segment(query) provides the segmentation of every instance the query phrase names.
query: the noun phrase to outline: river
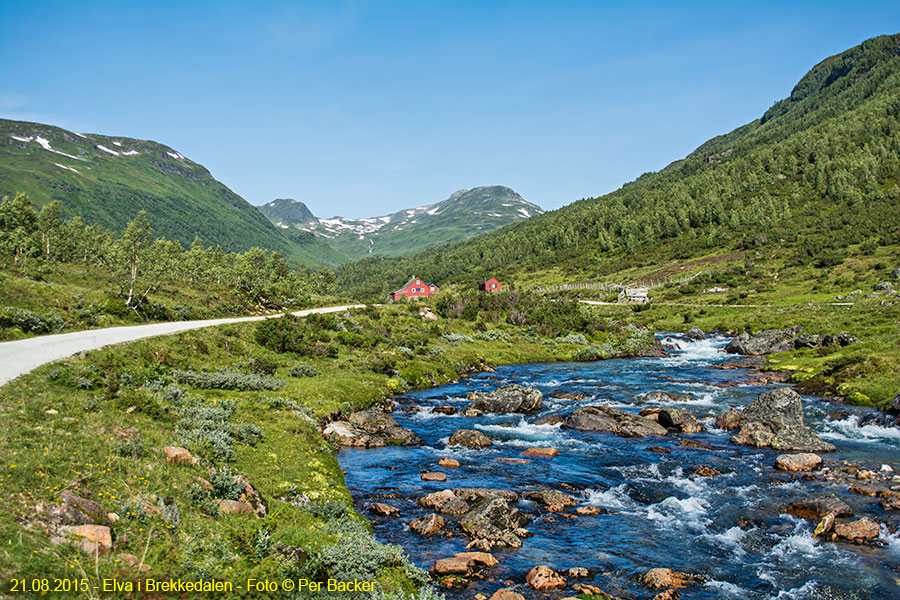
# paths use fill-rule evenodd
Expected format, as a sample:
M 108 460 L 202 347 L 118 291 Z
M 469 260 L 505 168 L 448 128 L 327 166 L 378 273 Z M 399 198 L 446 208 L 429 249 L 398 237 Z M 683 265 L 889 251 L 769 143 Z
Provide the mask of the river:
M 625 598 L 651 598 L 657 593 L 640 585 L 635 576 L 657 566 L 704 575 L 706 583 L 681 590 L 682 599 L 865 599 L 900 598 L 900 514 L 883 511 L 875 498 L 848 493 L 847 484 L 803 480 L 800 475 L 775 471 L 773 451 L 732 445 L 729 432 L 714 428 L 714 417 L 730 407 L 742 408 L 772 386 L 734 383 L 746 378 L 746 371 L 710 369 L 714 364 L 735 358 L 720 352 L 728 340 L 717 336 L 696 342 L 671 334 L 665 341 L 682 349 L 667 357 L 576 363 L 550 363 L 507 366 L 451 384 L 399 397 L 393 417 L 422 438 L 423 446 L 341 451 L 338 456 L 359 510 L 371 518 L 378 540 L 402 545 L 413 562 L 427 570 L 437 560 L 463 551 L 468 540 L 450 525 L 453 536 L 423 537 L 407 529 L 408 521 L 431 512 L 415 503 L 424 494 L 446 488 L 483 487 L 521 492 L 544 486 L 566 491 L 582 504 L 608 509 L 611 513 L 570 519 L 548 512 L 527 500 L 519 506 L 533 518 L 526 526 L 533 535 L 517 550 L 493 549 L 500 564 L 463 591 L 446 591 L 448 599 L 467 599 L 505 587 L 531 598 L 575 596 L 571 588 L 551 593 L 535 592 L 525 582 L 526 572 L 542 563 L 558 570 L 585 566 L 592 576 L 583 581 Z M 637 394 L 650 391 L 677 392 L 690 397 L 674 406 L 690 410 L 707 428 L 706 432 L 650 438 L 622 438 L 609 434 L 561 429 L 559 425 L 533 425 L 534 420 L 549 414 L 567 414 L 581 405 L 606 404 L 633 411 L 661 405 L 636 401 Z M 823 457 L 827 463 L 848 461 L 879 469 L 884 463 L 900 474 L 900 430 L 872 425 L 856 426 L 864 410 L 804 397 L 806 422 L 838 450 Z M 780 513 L 789 501 L 834 492 L 853 507 L 855 517 L 870 516 L 883 524 L 879 547 L 820 541 L 811 536 L 816 523 Z M 512 383 L 539 388 L 544 395 L 544 406 L 536 415 L 486 415 L 474 418 L 436 414 L 431 409 L 439 404 L 465 408 L 469 391 L 490 391 Z M 448 436 L 462 428 L 479 429 L 494 440 L 494 446 L 480 451 L 447 446 Z M 558 448 L 562 453 L 554 458 L 535 458 L 526 464 L 497 463 L 496 458 L 517 458 L 524 449 L 537 446 Z M 379 517 L 366 509 L 372 501 L 386 501 L 400 509 L 401 517 Z M 435 469 L 448 473 L 447 482 L 422 482 L 419 473 Z M 722 474 L 714 477 L 691 476 L 693 466 L 708 465 Z M 437 463 L 443 456 L 460 460 L 460 469 L 438 469 Z M 684 439 L 702 441 L 716 449 L 706 450 L 678 445 Z M 552 394 L 582 392 L 584 400 L 553 398 Z M 420 412 L 403 412 L 404 404 L 418 404 Z M 672 450 L 669 454 L 648 450 L 656 445 Z

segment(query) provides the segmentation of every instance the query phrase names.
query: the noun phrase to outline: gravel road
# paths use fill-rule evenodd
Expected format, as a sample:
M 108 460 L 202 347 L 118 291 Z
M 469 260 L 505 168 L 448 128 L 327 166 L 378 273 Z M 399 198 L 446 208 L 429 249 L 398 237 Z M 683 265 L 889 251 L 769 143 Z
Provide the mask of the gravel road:
M 20 340 L 0 343 L 0 386 L 45 364 L 65 358 L 81 352 L 98 349 L 107 346 L 152 337 L 225 324 L 247 322 L 279 317 L 280 315 L 274 315 L 149 324 L 145 325 L 115 327 L 36 337 Z M 363 305 L 345 305 L 305 310 L 292 313 L 297 316 L 305 316 L 309 314 L 337 312 L 365 307 Z

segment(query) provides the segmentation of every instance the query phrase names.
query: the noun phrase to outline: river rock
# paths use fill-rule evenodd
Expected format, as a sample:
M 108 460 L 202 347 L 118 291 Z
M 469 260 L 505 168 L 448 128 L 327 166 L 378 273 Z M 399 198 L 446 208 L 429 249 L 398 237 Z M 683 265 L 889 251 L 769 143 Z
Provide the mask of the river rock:
M 376 502 L 370 505 L 371 510 L 376 513 L 385 516 L 391 516 L 399 514 L 399 509 L 389 504 Z
M 542 395 L 540 391 L 532 387 L 526 388 L 513 384 L 482 395 L 476 394 L 469 408 L 484 412 L 499 413 L 531 413 L 540 409 L 542 405 Z
M 575 578 L 587 578 L 591 575 L 588 569 L 583 567 L 575 567 L 565 570 L 566 574 L 570 577 Z
M 883 509 L 890 511 L 895 511 L 900 512 L 900 497 L 888 497 L 881 500 L 880 505 Z
M 555 425 L 564 422 L 565 418 L 560 415 L 549 415 L 536 419 L 534 422 L 535 425 Z
M 671 431 L 679 433 L 694 433 L 704 431 L 704 429 L 694 415 L 688 411 L 676 408 L 663 408 L 658 414 L 658 423 Z
M 429 494 L 418 500 L 419 504 L 427 508 L 439 510 L 445 505 L 456 498 L 456 494 L 451 490 L 447 489 Z
M 457 554 L 450 558 L 441 559 L 437 560 L 431 570 L 434 575 L 470 575 L 472 571 L 481 567 L 492 567 L 497 565 L 498 561 L 491 554 L 484 552 L 468 552 Z
M 574 498 L 560 491 L 549 488 L 541 488 L 541 489 L 523 494 L 524 497 L 538 502 L 547 507 L 550 512 L 558 512 L 569 506 L 576 506 L 578 503 Z
M 835 450 L 835 446 L 820 439 L 812 429 L 804 425 L 802 399 L 794 390 L 781 388 L 768 392 L 762 393 L 752 404 L 745 408 L 741 416 L 739 433 L 731 438 L 732 443 L 757 447 L 770 447 L 779 451 L 810 452 L 831 452 Z
M 465 429 L 460 429 L 450 436 L 449 441 L 449 445 L 459 445 L 475 449 L 483 448 L 492 446 L 492 442 L 490 438 L 480 431 Z
M 543 591 L 566 587 L 566 579 L 552 570 L 549 566 L 539 565 L 531 569 L 526 577 L 526 582 L 533 588 L 539 591 Z
M 389 415 L 383 411 L 372 409 L 351 414 L 349 421 L 335 421 L 328 424 L 322 433 L 327 437 L 336 439 L 343 447 L 362 447 L 369 448 L 390 445 L 401 445 L 408 446 L 421 444 L 420 439 L 411 431 L 402 427 Z
M 483 411 L 469 407 L 467 407 L 460 411 L 459 415 L 466 417 L 479 417 L 483 415 Z
M 800 453 L 796 454 L 782 454 L 777 457 L 775 463 L 775 468 L 782 471 L 799 472 L 811 471 L 820 468 L 823 462 L 821 457 L 812 453 Z
M 421 479 L 424 481 L 441 482 L 446 481 L 447 477 L 445 473 L 439 472 L 426 472 L 421 475 Z
M 851 516 L 853 513 L 851 507 L 836 496 L 832 494 L 806 499 L 799 500 L 792 502 L 786 507 L 785 512 L 798 517 L 812 519 L 821 519 L 827 515 L 832 514 L 836 516 Z
M 445 468 L 460 468 L 460 462 L 454 458 L 444 457 L 439 460 L 438 465 Z
M 848 523 L 835 523 L 834 527 L 834 531 L 837 537 L 843 539 L 856 543 L 869 542 L 877 539 L 880 533 L 879 525 L 874 521 L 868 517 L 864 517 Z
M 741 412 L 734 408 L 730 408 L 724 413 L 716 417 L 715 424 L 716 428 L 727 430 L 732 430 L 739 429 L 741 416 Z
M 434 534 L 441 530 L 445 526 L 445 521 L 442 516 L 433 513 L 413 520 L 410 524 L 410 529 L 419 534 L 425 536 Z
M 500 589 L 495 592 L 490 598 L 489 600 L 525 600 L 523 596 L 508 589 Z
M 685 336 L 691 339 L 696 340 L 703 340 L 706 336 L 702 329 L 696 326 L 692 326 L 685 334 Z
M 575 513 L 582 516 L 595 516 L 601 514 L 608 514 L 611 512 L 607 509 L 605 509 L 592 505 L 588 505 L 586 506 L 582 506 L 575 509 Z
M 602 406 L 589 406 L 576 409 L 564 423 L 562 427 L 584 431 L 610 432 L 623 437 L 643 437 L 653 435 L 666 435 L 668 430 L 652 420 L 606 405 Z
M 522 456 L 551 458 L 558 456 L 560 452 L 558 449 L 550 447 L 536 447 L 534 448 L 529 448 L 519 454 Z
M 659 403 L 682 402 L 691 400 L 690 396 L 685 394 L 681 394 L 659 391 L 652 391 L 639 394 L 633 398 L 636 403 Z
M 650 570 L 641 576 L 641 583 L 646 586 L 656 590 L 670 589 L 678 589 L 690 586 L 704 583 L 707 579 L 701 575 L 674 571 L 668 568 L 655 568 Z
M 453 415 L 458 412 L 456 408 L 452 406 L 447 405 L 438 406 L 432 409 L 434 413 L 448 415 Z
M 789 329 L 775 329 L 765 330 L 753 335 L 744 332 L 734 337 L 725 347 L 725 351 L 732 354 L 753 355 L 759 355 L 792 350 L 794 346 L 793 341 L 802 329 L 799 325 Z

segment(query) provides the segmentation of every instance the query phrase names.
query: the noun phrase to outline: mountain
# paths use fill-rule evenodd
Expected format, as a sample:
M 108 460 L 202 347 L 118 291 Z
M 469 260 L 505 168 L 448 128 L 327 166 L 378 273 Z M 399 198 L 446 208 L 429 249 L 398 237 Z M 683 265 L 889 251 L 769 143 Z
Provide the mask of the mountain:
M 304 203 L 291 199 L 276 199 L 270 203 L 257 207 L 260 212 L 275 225 L 282 226 L 288 226 L 304 224 L 319 221 L 313 214 Z
M 535 204 L 526 201 L 511 188 L 500 186 L 484 186 L 468 190 L 459 190 L 443 201 L 382 216 L 362 219 L 351 219 L 340 217 L 316 218 L 301 201 L 279 199 L 260 207 L 260 211 L 277 226 L 313 233 L 319 238 L 326 240 L 330 247 L 348 260 L 354 260 L 367 256 L 398 256 L 411 254 L 433 246 L 469 238 L 533 216 L 543 214 L 543 210 Z
M 47 125 L 0 119 L 0 197 L 24 191 L 35 205 L 41 206 L 52 200 L 61 201 L 64 217 L 79 215 L 88 221 L 119 232 L 140 210 L 146 210 L 155 234 L 188 246 L 198 234 L 206 244 L 219 245 L 226 251 L 242 251 L 254 246 L 283 252 L 288 259 L 306 264 L 337 263 L 336 257 L 329 247 L 309 233 L 284 231 L 274 226 L 251 205 L 213 177 L 207 169 L 168 146 L 154 142 L 129 138 L 78 133 Z
M 818 270 L 845 260 L 851 245 L 890 246 L 900 240 L 900 34 L 877 37 L 814 66 L 785 99 L 775 104 L 755 121 L 701 145 L 696 151 L 656 173 L 649 173 L 605 196 L 586 199 L 465 242 L 441 246 L 401 259 L 367 259 L 339 267 L 338 276 L 345 289 L 361 295 L 378 296 L 402 282 L 412 272 L 441 284 L 476 281 L 490 275 L 521 282 L 571 282 L 623 277 L 619 273 L 640 268 L 649 275 L 665 275 L 660 266 L 669 261 L 705 263 L 747 274 L 759 256 L 777 257 L 770 267 L 777 278 L 778 269 L 812 269 L 804 277 L 838 277 Z

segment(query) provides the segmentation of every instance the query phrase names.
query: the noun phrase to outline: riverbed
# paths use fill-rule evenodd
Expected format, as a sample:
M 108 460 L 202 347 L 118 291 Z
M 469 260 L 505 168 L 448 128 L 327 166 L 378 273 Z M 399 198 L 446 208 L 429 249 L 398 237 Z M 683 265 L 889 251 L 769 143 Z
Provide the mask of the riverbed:
M 537 564 L 558 570 L 585 566 L 591 575 L 582 581 L 624 598 L 651 598 L 657 593 L 639 584 L 637 575 L 659 566 L 702 575 L 707 582 L 681 590 L 682 599 L 865 599 L 900 598 L 900 514 L 885 512 L 875 498 L 849 493 L 846 483 L 808 480 L 800 474 L 775 471 L 773 450 L 732 445 L 731 433 L 715 428 L 714 417 L 731 407 L 741 408 L 772 387 L 749 383 L 746 370 L 715 370 L 711 366 L 737 357 L 721 352 L 729 339 L 716 335 L 697 342 L 672 334 L 663 341 L 680 349 L 666 357 L 613 360 L 587 363 L 553 363 L 506 366 L 453 384 L 400 396 L 392 416 L 423 439 L 422 446 L 340 451 L 338 456 L 359 510 L 371 518 L 378 540 L 402 545 L 414 563 L 427 570 L 437 559 L 463 552 L 468 540 L 452 525 L 445 528 L 451 535 L 423 537 L 407 529 L 410 521 L 431 512 L 415 503 L 423 494 L 448 488 L 490 488 L 522 492 L 546 486 L 566 492 L 583 505 L 596 505 L 610 513 L 572 518 L 548 511 L 527 500 L 518 506 L 532 518 L 526 526 L 531 533 L 520 549 L 493 549 L 499 564 L 465 590 L 445 590 L 448 599 L 467 599 L 508 587 L 528 598 L 575 596 L 571 587 L 553 592 L 535 592 L 525 582 L 525 575 Z M 708 429 L 702 433 L 635 438 L 563 429 L 558 425 L 534 425 L 535 420 L 550 414 L 566 415 L 582 405 L 607 404 L 630 411 L 664 406 L 636 398 L 650 390 L 686 394 L 680 402 L 666 404 L 691 411 Z M 879 469 L 886 465 L 900 475 L 900 430 L 875 425 L 857 426 L 864 410 L 804 397 L 806 422 L 838 450 L 823 457 L 828 465 L 845 461 Z M 854 517 L 869 516 L 883 524 L 877 547 L 820 541 L 811 536 L 816 523 L 781 513 L 787 502 L 833 492 L 853 507 Z M 532 415 L 503 414 L 466 417 L 434 413 L 432 408 L 443 405 L 465 408 L 469 392 L 488 392 L 512 383 L 538 388 L 544 395 L 542 410 Z M 479 451 L 448 445 L 448 436 L 460 428 L 480 430 L 493 439 L 494 446 Z M 527 464 L 498 463 L 497 458 L 517 458 L 528 447 L 555 447 L 561 454 L 553 458 L 531 458 Z M 380 500 L 401 509 L 399 518 L 374 515 L 367 507 Z M 437 469 L 447 474 L 446 482 L 423 482 L 419 474 Z M 440 469 L 436 463 L 445 456 L 460 461 L 460 468 Z M 721 473 L 711 478 L 692 474 L 701 465 Z M 565 393 L 585 394 L 582 400 L 553 397 Z M 701 441 L 707 449 L 682 445 L 682 440 Z M 419 406 L 419 412 L 405 412 L 407 406 Z

